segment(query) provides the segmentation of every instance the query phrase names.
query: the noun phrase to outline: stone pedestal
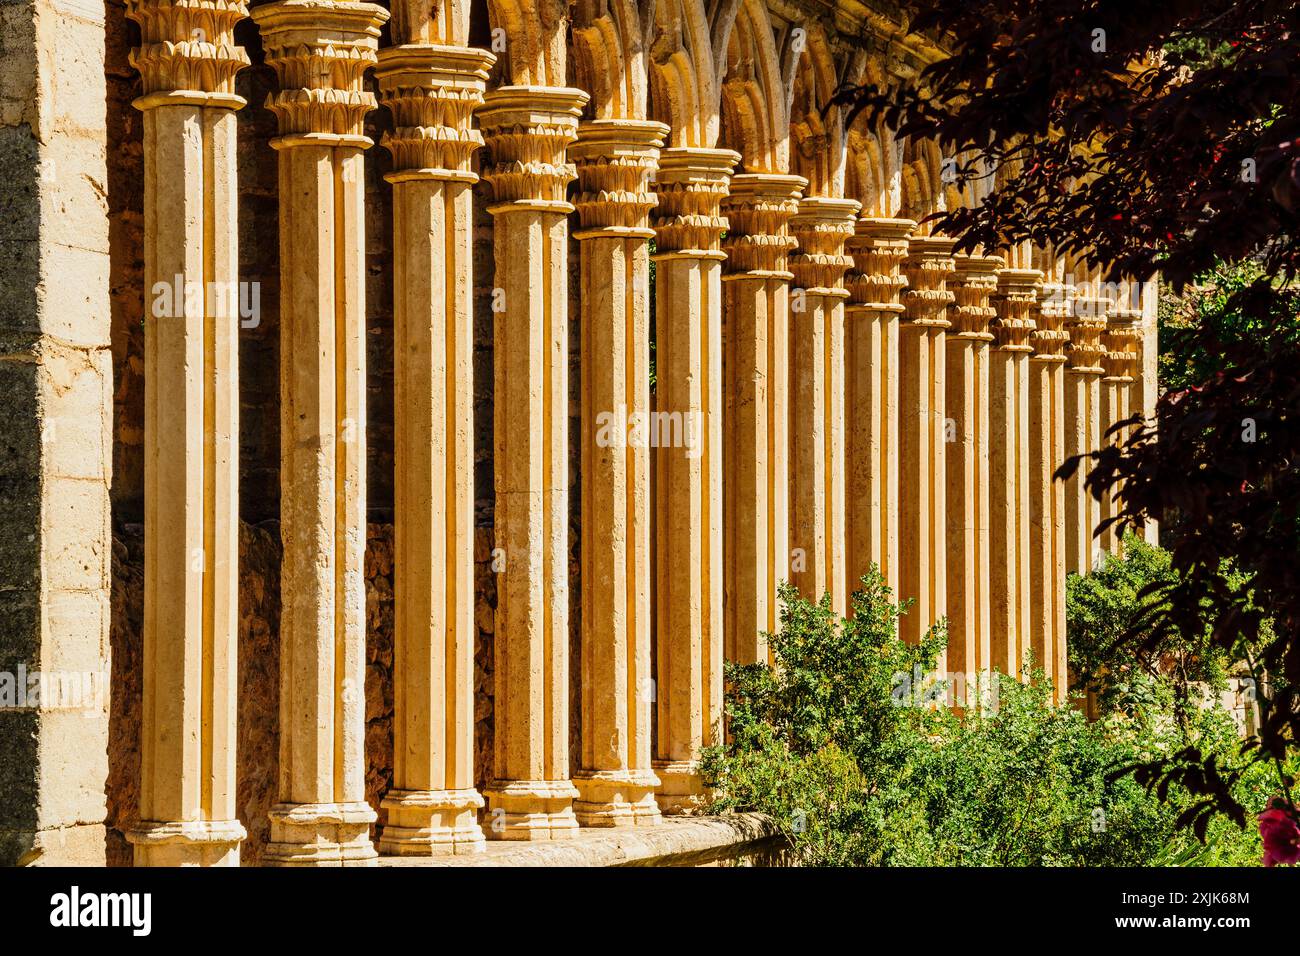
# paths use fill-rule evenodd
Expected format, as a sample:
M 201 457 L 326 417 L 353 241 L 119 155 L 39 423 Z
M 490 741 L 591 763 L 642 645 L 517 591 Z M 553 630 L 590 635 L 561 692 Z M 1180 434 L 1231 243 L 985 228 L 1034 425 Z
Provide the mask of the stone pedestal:
M 278 118 L 280 135 L 271 144 L 279 153 L 281 312 L 281 534 L 284 550 L 282 570 L 280 767 L 279 802 L 270 812 L 271 832 L 264 859 L 268 865 L 372 865 L 376 855 L 368 833 L 377 815 L 365 801 L 365 613 L 364 554 L 366 538 L 366 384 L 364 152 L 372 143 L 362 132 L 364 116 L 378 104 L 365 87 L 364 72 L 375 63 L 379 32 L 388 12 L 373 4 L 287 0 L 255 8 L 267 60 L 277 72 L 281 87 L 266 103 Z
M 377 74 L 382 102 L 393 115 L 393 131 L 383 139 L 392 156 L 394 279 L 394 644 L 394 785 L 382 801 L 388 819 L 379 836 L 380 853 L 417 856 L 482 852 L 486 843 L 476 816 L 484 801 L 474 788 L 474 500 L 472 188 L 477 179 L 471 160 L 483 139 L 471 125 L 471 112 L 480 104 L 493 55 L 461 47 L 407 44 L 380 51 Z
M 952 255 L 954 239 L 918 235 L 911 240 L 903 267 L 909 282 L 902 296 L 906 317 L 900 328 L 899 361 L 899 473 L 900 541 L 899 598 L 914 602 L 898 624 L 902 638 L 916 643 L 946 612 L 946 388 L 946 330 L 951 326 L 945 314 L 955 297 L 945 284 L 956 268 Z
M 997 312 L 988 302 L 997 289 L 997 271 L 1005 264 L 1001 258 L 971 255 L 956 256 L 956 273 L 948 280 L 956 301 L 948 310 L 954 326 L 947 336 L 946 407 L 950 424 L 946 452 L 947 603 L 949 628 L 948 669 L 963 676 L 963 687 L 973 687 L 976 675 L 990 667 L 990 480 L 989 469 L 990 391 L 990 346 L 994 339 L 989 327 Z
M 792 568 L 791 579 L 805 597 L 816 602 L 829 592 L 835 613 L 847 614 L 849 585 L 846 579 L 845 528 L 845 301 L 849 296 L 842 279 L 854 261 L 843 253 L 845 241 L 854 235 L 859 203 L 851 200 L 812 197 L 801 200 L 789 226 L 798 246 L 789 261 L 795 284 L 790 322 L 789 381 L 790 423 L 790 551 L 805 556 L 798 569 Z
M 1013 678 L 1019 677 L 1030 635 L 1029 512 L 1029 356 L 1034 350 L 1029 340 L 1035 326 L 1032 314 L 1042 282 L 1042 273 L 1034 270 L 1008 269 L 998 271 L 998 288 L 992 299 L 998 314 L 991 327 L 995 342 L 990 356 L 989 473 L 990 501 L 990 667 Z
M 488 789 L 485 828 L 490 839 L 541 840 L 571 837 L 578 825 L 571 802 L 579 794 L 569 779 L 568 408 L 568 216 L 574 208 L 565 198 L 567 186 L 577 175 L 565 152 L 574 139 L 587 94 L 569 88 L 506 86 L 489 93 L 478 116 L 491 156 L 482 173 L 493 189 L 494 242 L 498 311 L 494 317 L 494 404 L 495 530 L 500 562 L 495 633 L 495 777 Z
M 569 153 L 577 169 L 581 288 L 582 664 L 582 739 L 575 811 L 581 826 L 645 826 L 661 821 L 654 790 L 660 783 L 651 766 L 651 709 L 654 687 L 651 675 L 650 554 L 649 240 L 654 236 L 647 220 L 657 201 L 649 187 L 667 127 L 659 123 L 619 119 L 584 123 Z
M 735 175 L 722 211 L 730 224 L 724 244 L 727 260 L 724 278 L 723 333 L 724 420 L 723 467 L 728 480 L 723 483 L 726 579 L 725 633 L 727 658 L 744 664 L 770 660 L 763 633 L 776 633 L 780 622 L 779 584 L 806 569 L 811 555 L 792 555 L 789 546 L 789 287 L 788 254 L 796 244 L 787 227 L 807 182 L 802 177 L 770 174 Z
M 250 61 L 233 39 L 234 25 L 248 15 L 243 2 L 214 2 L 199 8 L 131 0 L 127 14 L 141 25 L 141 45 L 130 58 L 142 77 L 144 94 L 134 103 L 143 113 L 145 233 L 145 578 L 140 823 L 130 834 L 136 866 L 237 865 L 244 829 L 237 819 L 235 766 L 238 599 L 238 368 L 239 294 L 235 112 L 245 101 L 234 94 L 234 75 Z
M 704 796 L 697 765 L 700 748 L 718 742 L 722 718 L 723 679 L 723 559 L 722 264 L 725 257 L 718 241 L 729 224 L 718 212 L 739 154 L 726 150 L 672 148 L 661 152 L 656 182 L 658 205 L 654 221 L 656 284 L 656 391 L 653 408 L 659 434 L 655 450 L 655 552 L 654 557 L 657 737 L 653 767 L 661 782 L 657 798 L 664 813 L 681 813 L 695 808 Z
M 848 590 L 853 592 L 873 564 L 897 596 L 899 565 L 899 431 L 898 400 L 899 322 L 904 309 L 899 296 L 908 281 L 899 269 L 907 254 L 908 238 L 916 224 L 911 220 L 861 219 L 846 245 L 856 264 L 844 281 L 851 295 L 845 306 L 846 450 L 846 553 Z

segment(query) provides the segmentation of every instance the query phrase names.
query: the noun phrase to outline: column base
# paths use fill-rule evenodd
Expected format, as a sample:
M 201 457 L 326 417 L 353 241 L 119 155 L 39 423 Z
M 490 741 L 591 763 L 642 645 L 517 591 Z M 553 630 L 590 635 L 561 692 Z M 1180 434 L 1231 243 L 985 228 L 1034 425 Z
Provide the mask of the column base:
M 278 804 L 269 811 L 270 827 L 270 841 L 265 850 L 263 860 L 265 866 L 374 866 L 377 854 L 370 840 L 369 827 L 377 818 L 375 811 L 365 802 L 340 804 Z
M 588 771 L 580 772 L 573 781 L 580 795 L 573 807 L 579 824 L 584 827 L 622 827 L 651 826 L 661 822 L 661 813 L 654 793 L 661 783 L 653 771 Z
M 545 781 L 514 781 L 496 780 L 485 791 L 489 809 L 483 828 L 487 838 L 497 840 L 536 841 L 570 839 L 577 835 L 579 825 L 573 809 L 573 801 L 580 794 L 569 780 Z
M 656 799 L 661 812 L 666 815 L 684 815 L 700 811 L 708 801 L 708 794 L 699 771 L 699 762 L 693 761 L 656 761 L 653 766 L 662 783 L 656 794 Z
M 238 820 L 225 821 L 196 821 L 172 822 L 142 821 L 137 828 L 127 833 L 126 838 L 134 847 L 134 865 L 138 867 L 217 866 L 240 866 L 239 844 L 246 838 L 246 831 Z
M 391 790 L 380 803 L 388 812 L 388 822 L 381 830 L 378 843 L 378 852 L 385 855 L 424 856 L 464 855 L 482 853 L 485 849 L 486 839 L 477 819 L 477 810 L 484 806 L 484 799 L 475 789 L 420 791 Z

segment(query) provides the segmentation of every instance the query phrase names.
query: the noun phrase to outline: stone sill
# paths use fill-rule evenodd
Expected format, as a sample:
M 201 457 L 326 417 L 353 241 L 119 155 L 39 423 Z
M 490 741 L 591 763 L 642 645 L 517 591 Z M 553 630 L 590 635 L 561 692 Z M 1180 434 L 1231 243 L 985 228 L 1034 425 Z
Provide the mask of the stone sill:
M 377 863 L 386 867 L 512 867 L 697 866 L 733 862 L 768 865 L 779 860 L 784 843 L 775 824 L 763 814 L 749 813 L 723 816 L 668 817 L 659 825 L 624 829 L 583 828 L 573 839 L 544 842 L 519 842 L 489 841 L 485 853 L 457 856 L 425 857 L 382 856 Z

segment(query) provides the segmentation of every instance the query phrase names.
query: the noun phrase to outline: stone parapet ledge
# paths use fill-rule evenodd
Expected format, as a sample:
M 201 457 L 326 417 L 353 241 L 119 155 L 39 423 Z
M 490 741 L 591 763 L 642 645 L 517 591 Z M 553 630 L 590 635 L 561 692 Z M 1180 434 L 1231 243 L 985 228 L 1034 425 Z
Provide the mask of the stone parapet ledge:
M 661 824 L 624 830 L 582 828 L 572 839 L 560 842 L 530 843 L 489 842 L 486 853 L 473 856 L 427 858 L 380 857 L 379 866 L 406 867 L 428 866 L 449 867 L 565 867 L 646 866 L 697 866 L 732 860 L 751 860 L 757 864 L 780 865 L 787 862 L 788 845 L 775 822 L 763 814 L 751 813 L 734 815 L 665 817 Z

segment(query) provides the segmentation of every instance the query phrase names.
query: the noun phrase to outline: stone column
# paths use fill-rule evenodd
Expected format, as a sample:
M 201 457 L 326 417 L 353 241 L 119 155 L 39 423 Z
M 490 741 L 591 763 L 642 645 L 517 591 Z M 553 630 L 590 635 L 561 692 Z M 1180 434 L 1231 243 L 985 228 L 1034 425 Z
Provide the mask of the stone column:
M 1057 702 L 1065 701 L 1068 690 L 1065 647 L 1065 510 L 1064 485 L 1052 477 L 1065 458 L 1064 381 L 1068 334 L 1062 327 L 1072 308 L 1073 287 L 1055 281 L 1044 285 L 1035 315 L 1035 329 L 1029 340 L 1035 350 L 1029 361 L 1029 461 L 1030 489 L 1029 506 L 1031 619 L 1030 624 L 1030 643 L 1037 664 L 1053 683 Z
M 1071 316 L 1064 324 L 1070 339 L 1067 352 L 1068 364 L 1065 375 L 1064 413 L 1065 425 L 1065 454 L 1066 458 L 1090 453 L 1101 448 L 1100 405 L 1100 387 L 1104 350 L 1100 344 L 1110 302 L 1094 295 L 1084 294 L 1075 297 Z M 1064 486 L 1066 551 L 1066 573 L 1087 574 L 1095 565 L 1101 553 L 1094 533 L 1100 521 L 1100 505 L 1084 486 L 1090 463 L 1083 460 Z
M 723 699 L 722 264 L 719 239 L 729 224 L 718 212 L 739 154 L 726 150 L 674 148 L 662 151 L 656 181 L 659 208 L 654 222 L 656 245 L 656 374 L 655 417 L 658 427 L 655 455 L 655 598 L 657 730 L 654 767 L 661 782 L 657 800 L 664 813 L 681 813 L 696 807 L 704 795 L 697 764 L 700 747 L 718 743 Z
M 1126 308 L 1121 301 L 1110 313 L 1102 337 L 1102 345 L 1105 351 L 1102 363 L 1104 374 L 1100 384 L 1101 400 L 1100 425 L 1103 442 L 1122 445 L 1131 429 L 1125 428 L 1107 437 L 1106 433 L 1117 423 L 1127 419 L 1133 411 L 1130 405 L 1132 388 L 1140 361 L 1142 311 Z M 1100 516 L 1103 521 L 1114 517 L 1121 511 L 1117 498 L 1120 488 L 1112 487 L 1106 491 L 1100 504 Z M 1118 527 L 1112 523 L 1101 535 L 1100 546 L 1103 551 L 1119 554 L 1122 542 Z
M 801 200 L 789 226 L 798 246 L 789 263 L 795 284 L 790 320 L 789 371 L 790 437 L 789 456 L 789 540 L 792 554 L 803 553 L 807 559 L 800 570 L 792 570 L 791 579 L 805 597 L 816 602 L 829 592 L 835 614 L 847 614 L 849 589 L 846 576 L 845 527 L 845 301 L 849 296 L 842 279 L 854 261 L 843 253 L 845 241 L 854 235 L 859 203 L 852 200 L 812 197 Z
M 945 284 L 956 268 L 952 253 L 955 241 L 944 237 L 915 236 L 903 266 L 909 284 L 902 296 L 906 320 L 900 327 L 899 360 L 900 549 L 899 598 L 914 602 L 900 622 L 901 637 L 917 643 L 930 627 L 947 613 L 946 594 L 946 330 L 951 326 L 945 314 L 955 297 Z
M 854 236 L 846 244 L 856 264 L 845 280 L 850 293 L 846 309 L 846 551 L 848 590 L 852 593 L 873 564 L 877 567 L 891 590 L 897 595 L 899 566 L 898 399 L 899 319 L 904 310 L 899 297 L 908 280 L 899 270 L 907 254 L 908 238 L 916 225 L 912 220 L 859 219 Z
M 143 112 L 145 235 L 145 574 L 140 824 L 129 836 L 137 866 L 238 865 L 244 830 L 237 819 L 235 766 L 238 605 L 238 252 L 235 114 L 245 101 L 234 94 L 234 75 L 250 61 L 233 39 L 234 25 L 248 15 L 244 3 L 219 0 L 197 7 L 131 0 L 127 14 L 141 25 L 141 46 L 132 52 L 132 64 L 141 72 L 144 94 L 133 104 Z
M 484 800 L 474 788 L 474 533 L 472 187 L 478 178 L 470 163 L 483 138 L 471 125 L 471 111 L 480 104 L 493 55 L 475 49 L 406 43 L 380 51 L 377 74 L 381 99 L 393 116 L 393 129 L 383 140 L 393 157 L 393 170 L 384 177 L 393 185 L 395 457 L 394 765 L 393 786 L 382 801 L 388 817 L 380 835 L 379 851 L 396 855 L 434 855 L 482 852 L 486 843 L 476 815 Z
M 587 94 L 568 88 L 505 86 L 489 93 L 478 117 L 492 155 L 483 175 L 493 188 L 495 274 L 502 310 L 494 316 L 494 403 L 495 531 L 505 568 L 499 573 L 495 636 L 495 776 L 487 792 L 489 839 L 544 840 L 572 837 L 578 825 L 571 802 L 579 794 L 569 779 L 568 486 L 568 215 L 575 208 L 565 200 L 566 187 L 577 175 L 565 152 L 574 139 Z
M 764 633 L 774 633 L 780 626 L 779 584 L 805 568 L 810 556 L 794 561 L 789 546 L 789 431 L 788 375 L 789 359 L 789 283 L 793 276 L 787 269 L 787 256 L 795 243 L 787 228 L 807 181 L 803 177 L 771 174 L 737 174 L 722 208 L 730 226 L 723 246 L 728 256 L 724 278 L 723 333 L 724 420 L 723 467 L 728 480 L 724 483 L 725 641 L 727 658 L 744 664 L 770 660 Z
M 1013 678 L 1018 678 L 1030 635 L 1029 514 L 1029 405 L 1028 358 L 1034 347 L 1028 343 L 1034 328 L 1033 312 L 1043 275 L 1035 270 L 1006 269 L 998 271 L 998 288 L 993 300 L 998 315 L 991 327 L 996 343 L 990 356 L 989 475 L 990 499 L 990 667 Z
M 647 219 L 657 200 L 649 187 L 667 127 L 660 123 L 618 119 L 584 123 L 569 153 L 577 168 L 581 287 L 582 661 L 582 734 L 576 815 L 582 826 L 630 826 L 652 824 L 661 820 L 654 789 L 661 783 L 651 767 L 650 506 L 649 493 L 649 240 L 654 236 Z
M 366 382 L 364 152 L 372 143 L 363 133 L 363 119 L 377 104 L 365 87 L 364 71 L 375 63 L 378 37 L 388 12 L 373 4 L 286 0 L 253 9 L 268 61 L 276 70 L 282 88 L 266 101 L 279 120 L 280 135 L 271 144 L 279 151 L 281 352 L 281 534 L 284 550 L 282 570 L 280 757 L 279 802 L 270 811 L 271 831 L 265 857 L 269 865 L 372 865 L 376 855 L 368 831 L 377 814 L 365 801 L 365 473 Z
M 1005 265 L 1002 258 L 963 254 L 956 257 L 956 274 L 948 281 L 956 302 L 949 310 L 953 325 L 946 344 L 946 405 L 950 431 L 946 458 L 947 610 L 949 626 L 948 670 L 962 676 L 966 686 L 971 688 L 979 673 L 990 667 L 990 610 L 989 577 L 990 553 L 989 420 L 991 323 L 997 312 L 988 303 L 997 286 L 997 271 Z

